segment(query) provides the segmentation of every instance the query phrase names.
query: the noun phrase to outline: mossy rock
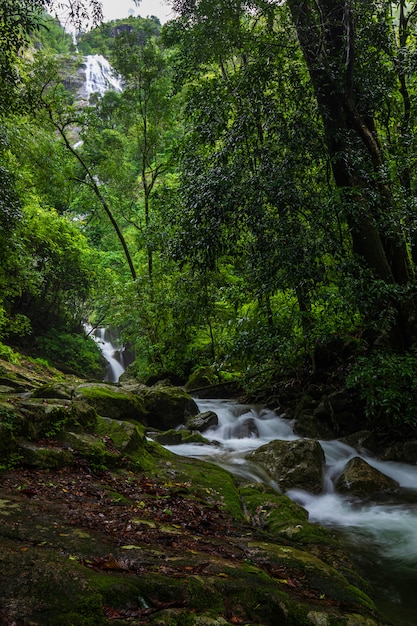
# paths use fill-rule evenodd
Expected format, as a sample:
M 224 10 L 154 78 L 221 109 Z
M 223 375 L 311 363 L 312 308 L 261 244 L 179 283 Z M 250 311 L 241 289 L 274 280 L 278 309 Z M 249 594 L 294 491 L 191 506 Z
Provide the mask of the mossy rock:
M 71 451 L 63 448 L 38 445 L 32 442 L 24 441 L 19 441 L 17 448 L 20 456 L 19 463 L 22 465 L 39 469 L 57 469 L 65 467 L 72 464 L 74 461 L 74 457 Z
M 309 440 L 283 441 L 275 440 L 262 446 L 247 455 L 247 459 L 260 465 L 278 485 L 284 491 L 291 489 L 298 488 L 314 493 L 320 493 L 322 489 L 324 472 L 324 453 L 318 441 Z
M 89 464 L 93 467 L 100 468 L 110 465 L 112 460 L 118 458 L 118 455 L 108 455 L 104 441 L 99 437 L 91 434 L 66 431 L 62 431 L 58 438 L 61 443 L 72 452 L 88 460 Z
M 76 397 L 84 400 L 97 411 L 99 415 L 113 419 L 120 420 L 145 422 L 147 409 L 143 398 L 120 387 L 107 384 L 93 384 L 85 383 L 77 387 L 76 392 Z
M 34 390 L 31 394 L 31 398 L 54 399 L 61 399 L 70 400 L 74 398 L 75 394 L 75 386 L 68 383 L 62 382 L 51 382 L 40 387 Z
M 198 414 L 199 412 L 197 405 L 193 399 L 181 388 L 164 386 L 156 386 L 151 388 L 147 388 L 144 392 L 143 398 L 147 412 L 146 421 L 147 425 L 153 428 L 165 431 L 183 424 L 187 417 Z
M 336 483 L 336 491 L 340 493 L 350 494 L 361 497 L 373 496 L 379 493 L 393 492 L 399 488 L 399 483 L 378 470 L 359 457 L 353 457 L 346 465 Z
M 32 398 L 34 399 L 24 400 L 16 404 L 16 411 L 18 414 L 15 430 L 17 435 L 27 438 L 31 440 L 36 440 L 45 436 L 51 436 L 56 434 L 65 428 L 69 428 L 77 430 L 88 430 L 93 428 L 96 421 L 97 415 L 94 409 L 84 402 L 72 402 L 67 400 L 51 399 L 49 400 Z
M 101 437 L 109 437 L 117 450 L 119 450 L 122 454 L 136 452 L 143 449 L 146 441 L 145 432 L 145 428 L 140 424 L 135 424 L 121 420 L 116 420 L 99 416 L 95 429 L 95 433 Z
M 187 391 L 191 391 L 195 389 L 207 387 L 212 385 L 218 383 L 218 377 L 212 367 L 199 367 L 192 373 L 186 383 L 185 388 Z

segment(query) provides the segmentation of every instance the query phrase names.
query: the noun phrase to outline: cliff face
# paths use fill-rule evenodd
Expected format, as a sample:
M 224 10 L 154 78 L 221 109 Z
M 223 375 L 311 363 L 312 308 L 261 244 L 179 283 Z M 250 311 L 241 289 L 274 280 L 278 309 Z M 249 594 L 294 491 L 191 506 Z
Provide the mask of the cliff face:
M 383 624 L 356 571 L 334 537 L 324 529 L 308 522 L 306 511 L 278 493 L 262 485 L 240 482 L 221 468 L 205 462 L 174 455 L 145 436 L 147 425 L 159 414 L 160 426 L 172 396 L 170 415 L 181 421 L 196 410 L 191 399 L 180 390 L 85 383 L 55 372 L 0 362 L 1 385 L 0 428 L 8 443 L 1 449 L 0 502 L 0 615 L 2 624 L 29 623 L 38 626 L 132 624 L 212 625 L 231 624 L 293 625 L 324 624 Z

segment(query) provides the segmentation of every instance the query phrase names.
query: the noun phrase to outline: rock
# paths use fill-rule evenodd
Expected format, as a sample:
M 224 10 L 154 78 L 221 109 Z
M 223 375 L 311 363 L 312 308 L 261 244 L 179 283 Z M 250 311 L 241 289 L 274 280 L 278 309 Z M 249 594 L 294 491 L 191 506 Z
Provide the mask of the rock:
M 85 383 L 76 387 L 76 395 L 77 399 L 83 399 L 96 410 L 99 415 L 113 419 L 120 420 L 145 422 L 147 412 L 143 397 L 129 391 L 124 388 L 109 384 L 102 383 L 98 384 Z
M 185 390 L 190 391 L 196 389 L 208 387 L 218 382 L 218 378 L 212 367 L 199 367 L 193 372 L 187 381 L 185 385 Z
M 143 401 L 147 412 L 146 417 L 146 424 L 151 427 L 161 430 L 168 430 L 183 424 L 189 416 L 194 416 L 198 414 L 198 408 L 194 400 L 182 389 L 177 387 L 161 386 L 156 386 L 151 388 L 146 388 L 143 394 Z
M 85 433 L 76 433 L 67 431 L 63 431 L 59 436 L 59 441 L 64 444 L 67 449 L 87 459 L 90 463 L 92 462 L 98 465 L 103 465 L 105 461 L 106 448 L 103 441 L 99 437 Z
M 95 423 L 97 415 L 94 409 L 82 402 L 73 403 L 69 401 L 57 399 L 28 399 L 15 404 L 15 409 L 18 416 L 16 419 L 20 422 L 15 427 L 15 431 L 17 435 L 33 440 L 41 438 L 45 436 L 51 436 L 56 434 L 65 428 L 72 428 L 75 430 L 92 428 Z
M 319 442 L 310 440 L 282 441 L 276 440 L 262 446 L 255 451 L 247 455 L 247 459 L 260 465 L 276 482 L 283 491 L 298 488 L 314 493 L 319 493 L 322 489 L 324 466 L 324 454 Z
M 327 423 L 323 422 L 312 414 L 305 413 L 301 413 L 296 421 L 294 425 L 294 430 L 299 436 L 313 439 L 332 440 L 337 438 L 337 434 L 334 429 L 330 427 Z
M 335 486 L 337 492 L 346 494 L 347 493 L 357 496 L 368 496 L 385 491 L 391 491 L 396 489 L 400 486 L 396 481 L 388 477 L 378 470 L 369 465 L 366 461 L 358 457 L 354 457 L 346 465 Z
M 362 430 L 345 437 L 338 439 L 344 443 L 352 447 L 359 452 L 365 450 L 373 452 L 376 452 L 376 445 L 375 438 L 372 432 L 367 430 Z
M 187 429 L 202 432 L 214 426 L 218 426 L 218 418 L 217 414 L 212 411 L 208 411 L 192 416 L 188 417 L 185 422 Z
M 60 399 L 71 400 L 75 395 L 75 386 L 67 383 L 58 382 L 58 383 L 53 382 L 42 386 L 34 390 L 31 394 L 31 398 L 54 399 Z
M 148 433 L 148 436 L 162 445 L 178 445 L 184 443 L 192 443 L 210 445 L 216 445 L 216 444 L 206 439 L 197 431 L 191 431 L 187 429 L 181 429 L 179 430 L 171 429 L 162 433 Z
M 415 465 L 417 464 L 417 440 L 412 440 L 404 443 L 403 449 L 404 453 L 404 458 L 405 462 L 410 464 Z
M 102 437 L 110 437 L 115 447 L 122 453 L 131 453 L 139 451 L 144 446 L 146 438 L 145 437 L 144 429 L 141 425 L 128 422 L 121 420 L 115 420 L 101 416 L 97 418 L 97 424 L 94 432 Z
M 18 444 L 18 452 L 20 456 L 20 462 L 24 465 L 39 469 L 56 469 L 65 467 L 72 464 L 74 460 L 74 457 L 71 451 L 62 448 L 38 445 L 32 442 L 24 441 L 20 441 Z
M 327 413 L 323 418 L 320 411 L 317 415 L 318 406 L 317 402 L 310 396 L 306 394 L 302 396 L 295 410 L 295 420 L 294 429 L 296 433 L 302 437 L 307 437 L 313 439 L 318 439 L 329 440 L 337 438 L 336 430 L 326 421 Z

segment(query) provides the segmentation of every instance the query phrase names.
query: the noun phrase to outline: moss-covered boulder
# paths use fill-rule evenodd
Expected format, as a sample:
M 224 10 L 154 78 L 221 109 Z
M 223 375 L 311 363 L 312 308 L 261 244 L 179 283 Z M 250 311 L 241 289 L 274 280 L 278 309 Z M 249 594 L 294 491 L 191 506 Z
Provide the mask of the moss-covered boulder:
M 146 420 L 146 424 L 151 427 L 161 430 L 168 430 L 183 424 L 189 416 L 197 415 L 199 411 L 195 401 L 182 388 L 165 386 L 154 386 L 143 391 L 143 400 L 147 411 Z
M 95 431 L 96 434 L 105 439 L 110 439 L 114 447 L 123 454 L 136 452 L 143 448 L 146 440 L 144 427 L 140 424 L 136 424 L 120 420 L 116 420 L 100 416 L 97 420 Z
M 399 488 L 398 482 L 369 465 L 366 461 L 358 457 L 354 457 L 346 465 L 342 473 L 336 483 L 336 490 L 340 493 L 347 493 L 358 496 L 369 496 L 388 491 L 393 491 Z
M 52 382 L 42 385 L 34 390 L 31 394 L 31 398 L 54 399 L 61 399 L 70 400 L 74 399 L 76 386 L 77 385 L 62 381 L 58 381 L 56 382 Z
M 277 483 L 283 491 L 298 488 L 314 493 L 322 492 L 324 469 L 324 453 L 319 443 L 312 440 L 282 441 L 275 440 L 260 447 L 248 455 L 247 459 L 260 465 Z
M 73 402 L 68 400 L 54 399 L 42 399 L 32 398 L 27 400 L 23 400 L 15 403 L 16 418 L 15 431 L 17 435 L 25 437 L 31 440 L 35 440 L 47 436 L 51 436 L 56 434 L 65 428 L 70 428 L 76 430 L 88 430 L 94 427 L 97 415 L 94 409 L 84 402 Z
M 101 384 L 85 383 L 80 385 L 76 389 L 76 398 L 85 400 L 89 405 L 93 407 L 99 415 L 113 419 L 120 420 L 145 422 L 147 411 L 143 397 L 117 386 L 103 383 Z
M 18 445 L 19 463 L 25 466 L 40 469 L 56 469 L 65 467 L 72 464 L 74 460 L 73 454 L 70 450 L 59 447 L 48 445 L 40 445 L 32 442 L 21 440 Z
M 208 366 L 204 366 L 196 369 L 190 376 L 186 383 L 185 388 L 188 391 L 197 390 L 195 389 L 204 388 L 213 385 L 219 382 L 218 377 L 216 373 L 213 368 Z

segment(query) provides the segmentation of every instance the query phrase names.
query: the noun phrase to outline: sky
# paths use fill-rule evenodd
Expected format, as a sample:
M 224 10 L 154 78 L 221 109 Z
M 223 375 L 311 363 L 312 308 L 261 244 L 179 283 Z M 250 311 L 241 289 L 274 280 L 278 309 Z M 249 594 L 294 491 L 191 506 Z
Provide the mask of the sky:
M 162 23 L 175 17 L 173 12 L 169 5 L 169 0 L 142 0 L 137 8 L 132 0 L 101 0 L 103 8 L 104 18 L 105 21 L 127 17 L 131 14 L 135 16 L 148 17 L 146 16 L 154 15 L 158 17 Z

